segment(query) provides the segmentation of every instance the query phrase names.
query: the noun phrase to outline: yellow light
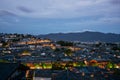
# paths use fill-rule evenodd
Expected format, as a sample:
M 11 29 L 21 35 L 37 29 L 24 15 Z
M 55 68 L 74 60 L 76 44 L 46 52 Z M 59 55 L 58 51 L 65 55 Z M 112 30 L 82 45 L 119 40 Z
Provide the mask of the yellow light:
M 40 67 L 37 67 L 37 69 L 40 69 Z
M 115 67 L 119 69 L 119 66 L 117 66 Z

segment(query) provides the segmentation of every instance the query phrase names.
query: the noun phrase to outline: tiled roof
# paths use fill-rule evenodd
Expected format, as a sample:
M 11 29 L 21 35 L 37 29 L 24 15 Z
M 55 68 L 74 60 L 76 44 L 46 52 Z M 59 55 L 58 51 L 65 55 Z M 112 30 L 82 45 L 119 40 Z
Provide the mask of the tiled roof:
M 11 74 L 18 68 L 19 64 L 15 63 L 0 63 L 0 80 L 5 80 L 9 77 L 10 77 Z

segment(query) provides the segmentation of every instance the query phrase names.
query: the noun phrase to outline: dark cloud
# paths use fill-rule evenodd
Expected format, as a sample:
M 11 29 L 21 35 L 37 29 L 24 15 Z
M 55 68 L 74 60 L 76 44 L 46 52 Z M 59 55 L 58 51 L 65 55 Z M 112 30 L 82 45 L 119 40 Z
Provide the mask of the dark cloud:
M 112 5 L 113 4 L 117 4 L 120 5 L 120 0 L 111 0 Z
M 12 12 L 5 10 L 0 10 L 0 16 L 18 16 Z
M 21 11 L 26 13 L 30 13 L 34 11 L 32 10 L 22 6 L 18 7 L 17 8 Z

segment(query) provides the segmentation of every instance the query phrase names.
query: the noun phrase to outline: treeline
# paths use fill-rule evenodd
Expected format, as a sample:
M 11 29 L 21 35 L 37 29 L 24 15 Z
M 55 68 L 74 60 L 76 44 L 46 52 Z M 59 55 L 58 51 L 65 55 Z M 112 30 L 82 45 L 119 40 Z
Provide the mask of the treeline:
M 74 46 L 74 43 L 73 42 L 63 41 L 57 41 L 56 43 L 62 46 Z

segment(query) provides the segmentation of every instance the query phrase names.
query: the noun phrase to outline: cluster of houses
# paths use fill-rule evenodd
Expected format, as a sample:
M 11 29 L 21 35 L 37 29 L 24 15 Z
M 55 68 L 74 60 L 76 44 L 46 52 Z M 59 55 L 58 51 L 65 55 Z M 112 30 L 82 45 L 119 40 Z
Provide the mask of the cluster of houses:
M 40 38 L 32 35 L 26 34 L 5 34 L 1 33 L 0 36 L 0 62 L 5 63 L 18 63 L 29 67 L 31 69 L 26 72 L 28 77 L 26 77 L 31 79 L 29 80 L 73 80 L 88 80 L 89 78 L 92 80 L 94 77 L 94 80 L 98 80 L 96 77 L 102 77 L 99 80 L 103 80 L 103 79 L 107 80 L 117 80 L 117 77 L 114 79 L 115 77 L 116 76 L 111 76 L 113 78 L 109 79 L 111 75 L 115 72 L 113 69 L 117 69 L 120 70 L 120 43 L 115 43 L 95 42 L 88 42 L 72 41 L 71 43 L 75 44 L 74 45 L 70 45 L 62 46 L 63 45 L 57 43 L 57 41 L 52 41 L 54 40 Z M 98 73 L 100 72 L 102 73 L 98 75 L 95 73 Z M 91 69 L 93 69 L 93 71 L 88 71 Z M 47 78 L 48 76 L 48 79 L 41 79 L 43 78 Z M 46 75 L 42 75 L 44 74 L 44 71 Z M 103 77 L 100 76 L 104 75 L 104 77 Z M 88 76 L 88 77 L 86 76 L 87 74 Z M 56 70 L 57 68 L 57 72 Z M 32 79 L 31 77 L 32 75 Z

